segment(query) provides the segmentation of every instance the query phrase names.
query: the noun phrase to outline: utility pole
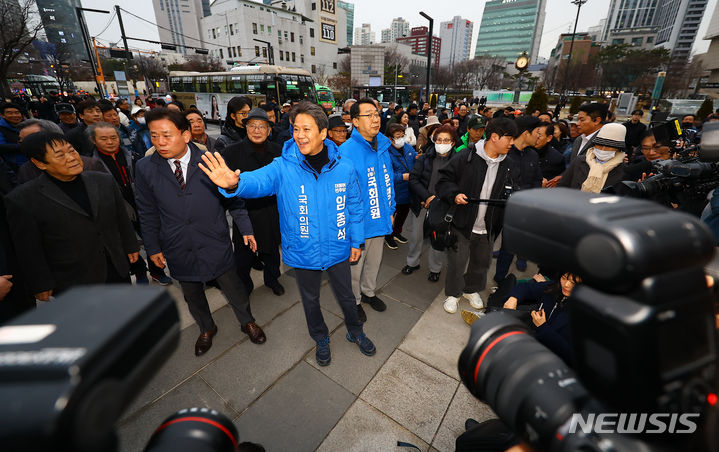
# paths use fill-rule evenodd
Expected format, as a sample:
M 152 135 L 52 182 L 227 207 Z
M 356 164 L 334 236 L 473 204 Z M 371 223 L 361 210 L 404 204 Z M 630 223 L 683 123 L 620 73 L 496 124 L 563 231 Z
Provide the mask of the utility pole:
M 268 63 L 269 65 L 273 65 L 275 64 L 274 57 L 274 49 L 271 43 L 270 42 L 258 39 L 252 39 L 255 41 L 260 42 L 266 44 L 267 48 L 268 56 Z
M 108 91 L 107 90 L 104 76 L 99 56 L 97 45 L 95 39 L 95 37 L 92 37 L 92 42 L 97 63 L 97 68 L 99 75 L 98 74 L 98 79 L 102 85 L 103 88 L 106 93 Z
M 101 97 L 105 97 L 105 94 L 98 78 L 98 74 L 89 41 L 89 33 L 84 18 L 83 11 L 87 11 L 107 14 L 111 13 L 108 11 L 76 7 L 75 9 L 83 39 L 83 41 L 93 73 L 96 82 L 98 93 Z
M 426 90 L 424 102 L 429 102 L 430 92 L 431 61 L 432 48 L 433 38 L 433 18 L 429 16 L 423 12 L 419 14 L 429 21 L 429 28 L 427 42 L 427 60 L 426 83 Z
M 572 56 L 573 48 L 576 32 L 578 20 L 580 12 L 581 6 L 589 0 L 574 0 L 570 3 L 577 5 L 577 14 L 575 20 L 574 27 L 571 39 L 570 48 L 566 66 L 565 69 L 565 73 L 563 82 L 562 93 L 566 99 L 566 90 L 569 71 Z
M 126 53 L 126 58 L 128 67 L 132 67 L 132 55 L 128 48 L 127 39 L 125 32 L 122 18 L 121 13 L 121 9 L 119 5 L 115 5 L 116 12 L 118 19 L 121 33 L 121 37 L 123 41 L 124 49 Z M 132 81 L 134 89 L 137 90 L 137 81 L 135 77 L 132 77 Z

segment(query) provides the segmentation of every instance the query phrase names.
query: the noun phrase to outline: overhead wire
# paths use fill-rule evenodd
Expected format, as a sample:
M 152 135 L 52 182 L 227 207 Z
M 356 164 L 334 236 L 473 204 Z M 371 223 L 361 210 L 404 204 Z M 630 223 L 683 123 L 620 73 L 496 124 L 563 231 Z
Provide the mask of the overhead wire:
M 101 32 L 99 33 L 95 36 L 96 38 L 101 36 L 102 34 L 106 32 L 116 16 L 116 11 L 113 11 L 112 15 L 108 22 Z
M 217 47 L 223 47 L 222 45 L 206 42 L 200 39 L 188 36 L 159 25 L 148 20 L 124 9 L 123 7 L 119 9 L 129 15 L 141 20 L 147 23 L 155 26 L 161 29 L 168 31 L 173 34 L 187 38 L 192 40 L 197 41 L 201 44 L 209 45 L 213 45 Z M 183 47 L 186 47 L 180 44 L 173 44 Z

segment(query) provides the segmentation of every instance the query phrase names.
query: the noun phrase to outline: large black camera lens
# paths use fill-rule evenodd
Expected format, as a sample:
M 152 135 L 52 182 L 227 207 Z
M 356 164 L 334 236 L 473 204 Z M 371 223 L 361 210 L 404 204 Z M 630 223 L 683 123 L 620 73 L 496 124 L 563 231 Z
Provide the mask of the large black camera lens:
M 235 425 L 227 417 L 217 411 L 205 408 L 192 408 L 182 410 L 167 418 L 156 430 L 145 448 L 145 452 L 175 452 L 180 451 L 203 452 L 235 452 L 239 438 Z
M 462 381 L 475 397 L 489 404 L 498 416 L 519 435 L 542 450 L 550 449 L 550 443 L 563 440 L 556 437 L 558 429 L 575 413 L 579 413 L 589 399 L 586 391 L 577 380 L 574 374 L 563 361 L 534 339 L 526 326 L 517 319 L 503 312 L 494 312 L 476 321 L 473 325 L 469 341 L 460 356 L 458 366 Z

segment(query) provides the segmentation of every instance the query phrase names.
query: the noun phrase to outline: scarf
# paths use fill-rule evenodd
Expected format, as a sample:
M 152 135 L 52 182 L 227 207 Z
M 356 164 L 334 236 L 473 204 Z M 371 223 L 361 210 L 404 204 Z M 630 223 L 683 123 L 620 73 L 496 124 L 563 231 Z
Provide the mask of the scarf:
M 609 172 L 618 166 L 623 162 L 625 156 L 625 152 L 617 152 L 613 158 L 603 163 L 598 163 L 595 158 L 593 147 L 588 149 L 585 155 L 586 161 L 590 168 L 589 173 L 586 179 L 582 184 L 581 191 L 598 193 L 604 188 Z

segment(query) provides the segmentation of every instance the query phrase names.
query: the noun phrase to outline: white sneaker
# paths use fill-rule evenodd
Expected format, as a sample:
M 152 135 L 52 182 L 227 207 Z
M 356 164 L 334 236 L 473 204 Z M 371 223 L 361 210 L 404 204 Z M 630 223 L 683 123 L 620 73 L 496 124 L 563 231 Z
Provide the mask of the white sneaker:
M 484 304 L 482 299 L 480 295 L 479 294 L 475 292 L 476 293 L 464 293 L 464 297 L 468 300 L 470 305 L 475 309 L 479 310 L 484 308 Z
M 445 311 L 448 313 L 452 314 L 456 313 L 458 308 L 459 298 L 451 296 L 448 296 L 445 301 L 443 306 Z

